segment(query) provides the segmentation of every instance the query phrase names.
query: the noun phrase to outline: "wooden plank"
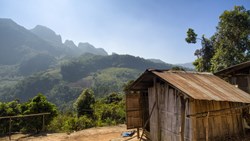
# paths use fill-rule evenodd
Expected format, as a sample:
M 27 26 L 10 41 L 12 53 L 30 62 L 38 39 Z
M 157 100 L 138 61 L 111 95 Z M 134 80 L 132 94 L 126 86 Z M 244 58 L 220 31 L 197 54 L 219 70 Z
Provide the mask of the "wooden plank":
M 196 117 L 190 119 L 191 121 L 191 126 L 190 124 L 191 132 L 191 136 L 190 140 L 195 141 L 197 141 L 197 133 L 196 132 L 197 126 L 196 121 L 197 123 L 196 118 Z M 191 114 L 196 112 L 195 100 L 190 100 L 189 102 L 190 108 L 190 112 L 187 114 Z
M 190 127 L 192 123 L 191 119 L 185 116 L 185 128 L 184 132 L 185 130 L 184 135 L 186 140 L 190 140 L 191 136 L 191 128 Z M 189 99 L 185 99 L 185 104 L 186 104 L 185 108 L 186 106 L 185 111 L 185 115 L 190 113 L 190 109 L 191 107 L 190 106 Z
M 206 141 L 209 141 L 209 112 L 207 113 L 206 122 Z
M 157 141 L 157 117 L 156 108 L 156 104 L 155 105 L 155 109 L 154 107 L 153 109 L 154 105 L 155 102 L 156 103 L 155 95 L 155 88 L 152 87 L 148 89 L 148 95 L 149 107 L 149 111 L 153 110 L 152 111 L 152 115 L 150 119 L 150 136 L 151 140 L 155 140 Z
M 158 83 L 156 83 L 156 79 L 154 79 L 154 85 L 156 93 L 155 94 L 156 103 L 157 117 L 157 140 L 160 141 L 161 141 L 161 123 L 160 108 L 160 97 L 159 99 L 160 95 L 160 84 Z
M 185 139 L 184 134 L 185 130 L 184 132 L 185 128 L 185 102 L 184 97 L 181 97 L 181 141 L 184 141 Z

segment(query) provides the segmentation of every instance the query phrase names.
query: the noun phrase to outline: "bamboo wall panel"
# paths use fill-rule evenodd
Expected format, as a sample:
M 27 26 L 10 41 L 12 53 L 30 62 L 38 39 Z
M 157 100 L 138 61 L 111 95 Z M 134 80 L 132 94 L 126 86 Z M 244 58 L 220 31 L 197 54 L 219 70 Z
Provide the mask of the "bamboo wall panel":
M 126 112 L 127 120 L 126 118 L 127 124 L 127 129 L 139 128 L 142 127 L 142 114 L 141 116 L 142 112 L 140 102 L 140 94 L 138 93 L 132 93 L 130 94 L 126 94 Z
M 157 118 L 158 120 L 157 111 L 157 106 L 154 107 L 154 110 L 153 108 L 155 102 L 156 102 L 155 94 L 155 90 L 153 87 L 148 89 L 149 106 L 149 111 L 152 111 L 153 110 L 151 117 L 150 120 L 150 139 L 153 141 L 157 141 L 158 139 L 157 135 L 158 131 L 158 122 Z
M 156 99 L 156 95 L 158 95 L 158 100 L 160 116 L 161 117 L 157 117 L 157 108 L 154 109 L 152 116 L 150 120 L 150 136 L 152 140 L 156 140 L 159 138 L 163 141 L 180 141 L 181 139 L 181 104 L 180 95 L 176 89 L 165 84 L 160 84 L 156 83 L 155 87 L 149 88 L 148 93 L 150 94 L 148 95 L 149 101 L 149 110 L 150 112 Z M 190 125 L 191 120 L 185 116 L 185 129 L 184 136 L 186 141 L 190 141 L 192 136 L 191 133 L 192 129 L 191 128 L 191 123 Z M 186 104 L 187 109 L 185 115 L 190 113 L 190 109 L 187 101 Z M 160 119 L 160 123 L 158 126 L 158 119 Z
M 217 113 L 212 113 L 212 112 L 209 114 L 208 123 L 206 121 L 206 114 L 202 117 L 198 117 L 194 119 L 192 119 L 192 122 L 196 122 L 196 129 L 200 131 L 195 131 L 196 135 L 192 134 L 196 141 L 197 140 L 205 140 L 206 138 L 206 130 L 208 127 L 208 134 L 209 140 L 225 140 L 233 136 L 236 136 L 240 134 L 238 133 L 242 133 L 242 125 L 241 114 L 241 110 L 237 110 L 233 111 L 227 110 L 229 111 L 224 111 Z M 194 103 L 195 107 L 194 109 L 196 113 L 200 113 L 210 111 L 218 110 L 223 109 L 240 106 L 242 104 L 238 103 L 227 102 L 209 101 L 205 101 L 195 100 Z
M 158 89 L 160 89 L 160 91 L 158 91 L 161 96 L 161 104 L 162 106 L 160 107 L 161 115 L 161 139 L 164 140 L 179 141 L 181 136 L 180 137 L 181 119 L 181 109 L 180 98 L 177 94 L 175 89 L 167 85 L 159 85 L 158 83 L 157 88 Z

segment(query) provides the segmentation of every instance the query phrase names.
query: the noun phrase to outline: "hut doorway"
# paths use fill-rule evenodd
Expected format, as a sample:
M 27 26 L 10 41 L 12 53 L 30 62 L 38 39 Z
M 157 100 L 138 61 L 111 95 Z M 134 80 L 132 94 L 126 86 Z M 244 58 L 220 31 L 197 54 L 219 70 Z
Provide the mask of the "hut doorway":
M 149 105 L 148 92 L 146 91 L 144 92 L 132 93 L 126 94 L 126 103 L 127 121 L 127 127 L 128 129 L 139 128 L 143 128 L 147 131 L 149 132 L 150 131 L 150 127 L 149 118 L 150 118 L 149 113 Z
M 145 127 L 145 130 L 149 132 L 150 132 L 150 122 L 149 117 L 150 119 L 149 112 L 149 103 L 148 96 L 148 92 L 142 92 L 141 97 L 142 112 L 143 128 Z

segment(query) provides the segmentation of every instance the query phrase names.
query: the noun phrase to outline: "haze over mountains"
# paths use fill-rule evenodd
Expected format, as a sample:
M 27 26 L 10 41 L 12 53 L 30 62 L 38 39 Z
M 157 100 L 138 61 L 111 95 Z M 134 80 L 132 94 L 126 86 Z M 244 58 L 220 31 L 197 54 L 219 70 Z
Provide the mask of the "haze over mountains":
M 96 48 L 92 45 L 88 43 L 80 43 L 77 45 L 71 40 L 66 40 L 63 44 L 61 36 L 57 34 L 52 30 L 42 25 L 38 25 L 30 30 L 27 29 L 19 25 L 10 19 L 0 19 L 0 97 L 0 101 L 8 101 L 18 99 L 22 101 L 26 101 L 41 92 L 62 109 L 66 108 L 68 103 L 72 103 L 78 96 L 84 88 L 89 88 L 93 89 L 97 97 L 101 97 L 112 92 L 122 92 L 123 86 L 127 81 L 134 79 L 147 68 L 168 69 L 172 68 L 174 65 L 166 63 L 158 59 L 146 59 L 129 55 L 121 55 L 115 54 L 109 55 L 103 48 Z
M 27 60 L 34 56 L 38 54 L 43 54 L 50 55 L 54 57 L 75 56 L 80 55 L 84 53 L 90 53 L 98 55 L 108 55 L 106 51 L 100 48 L 96 48 L 88 43 L 80 43 L 76 47 L 73 42 L 68 41 L 62 42 L 61 36 L 56 34 L 55 32 L 48 28 L 44 26 L 39 25 L 32 29 L 28 30 L 12 21 L 11 19 L 0 19 L 0 47 L 1 45 L 0 52 L 0 65 L 7 65 L 19 63 L 22 61 Z

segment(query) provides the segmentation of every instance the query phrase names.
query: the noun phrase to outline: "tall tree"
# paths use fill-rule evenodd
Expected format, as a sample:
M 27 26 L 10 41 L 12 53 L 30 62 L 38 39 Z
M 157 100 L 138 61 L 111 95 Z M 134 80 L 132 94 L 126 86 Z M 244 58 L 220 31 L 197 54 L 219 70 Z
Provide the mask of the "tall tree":
M 245 9 L 243 6 L 235 6 L 233 10 L 229 11 L 227 10 L 222 13 L 220 17 L 220 20 L 218 24 L 216 33 L 208 39 L 203 36 L 200 40 L 203 48 L 196 50 L 195 54 L 197 58 L 194 63 L 195 67 L 196 67 L 197 71 L 210 71 L 215 72 L 219 70 L 223 69 L 236 64 L 241 63 L 250 59 L 250 11 Z M 186 41 L 189 43 L 196 43 L 196 39 L 199 39 L 195 33 L 193 29 L 188 29 Z
M 74 106 L 77 112 L 77 117 L 79 117 L 83 115 L 92 116 L 93 116 L 93 113 L 92 104 L 96 103 L 95 102 L 94 92 L 90 89 L 85 89 L 80 95 L 77 99 L 75 103 L 74 102 Z
M 201 38 L 197 38 L 197 34 L 195 33 L 193 29 L 189 28 L 187 32 L 187 38 L 185 39 L 187 43 L 191 43 L 195 44 L 197 41 L 197 39 L 201 41 L 201 45 L 202 45 L 201 49 L 197 49 L 194 54 L 197 58 L 193 63 L 194 67 L 195 65 L 196 70 L 201 72 L 206 71 L 210 71 L 211 67 L 211 63 L 210 61 L 212 58 L 214 54 L 214 49 L 213 44 L 214 40 L 214 36 L 213 35 L 210 39 L 206 38 L 205 38 L 204 34 Z
M 38 95 L 33 98 L 33 99 L 28 102 L 23 104 L 22 108 L 23 114 L 30 114 L 43 113 L 47 112 L 51 114 L 45 116 L 45 126 L 49 124 L 57 114 L 57 110 L 55 105 L 49 102 L 43 94 L 39 93 Z M 38 132 L 42 130 L 43 121 L 41 116 L 36 116 L 38 117 L 34 117 L 27 119 L 29 120 L 23 120 L 23 123 L 20 124 L 23 124 L 25 130 L 29 131 L 36 130 L 36 132 Z
M 217 40 L 214 45 L 215 49 L 215 53 L 211 61 L 212 64 L 211 69 L 212 71 L 216 71 L 236 64 L 241 63 L 250 59 L 250 11 L 248 11 L 242 6 L 235 6 L 233 11 L 224 11 L 224 12 L 220 17 L 220 21 L 218 26 L 217 27 L 216 40 Z

